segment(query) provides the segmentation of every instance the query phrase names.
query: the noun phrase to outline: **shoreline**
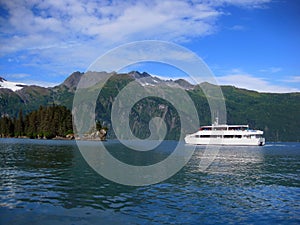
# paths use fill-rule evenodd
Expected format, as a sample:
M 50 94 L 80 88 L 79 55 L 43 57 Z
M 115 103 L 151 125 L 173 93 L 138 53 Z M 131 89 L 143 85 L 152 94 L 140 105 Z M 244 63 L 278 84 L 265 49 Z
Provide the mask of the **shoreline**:
M 64 137 L 57 137 L 46 139 L 48 138 L 32 138 L 25 136 L 21 136 L 23 137 L 0 137 L 0 141 L 2 139 L 16 139 L 33 140 L 46 140 L 71 141 L 98 141 L 105 142 L 111 140 L 119 140 L 117 139 L 108 139 L 102 140 L 99 138 L 95 139 L 87 138 L 72 138 L 72 139 Z M 266 142 L 265 146 L 269 145 L 273 143 L 300 143 L 300 141 L 269 141 L 267 142 Z M 164 140 L 167 141 L 176 141 L 174 140 Z M 205 145 L 195 145 L 198 146 L 207 146 Z M 240 146 L 235 146 L 238 147 L 242 147 Z
M 0 137 L 0 141 L 2 139 L 18 139 L 22 140 L 20 139 L 29 140 L 56 140 L 61 141 L 59 140 L 64 141 L 99 141 L 103 142 L 107 141 L 107 139 L 103 140 L 102 140 L 99 138 L 72 138 L 62 137 L 58 136 L 53 138 L 32 138 L 25 136 L 21 136 L 23 137 Z

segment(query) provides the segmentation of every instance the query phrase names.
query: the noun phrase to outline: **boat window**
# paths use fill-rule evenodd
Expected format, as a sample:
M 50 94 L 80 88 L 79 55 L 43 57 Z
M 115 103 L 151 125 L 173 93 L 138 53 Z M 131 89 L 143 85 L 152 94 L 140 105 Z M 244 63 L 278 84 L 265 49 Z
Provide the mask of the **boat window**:
M 233 138 L 235 136 L 233 135 L 224 135 L 224 138 Z
M 214 130 L 227 130 L 227 127 L 214 127 L 213 131 Z
M 222 138 L 222 135 L 200 135 L 201 138 Z
M 212 136 L 210 135 L 200 135 L 201 138 L 210 138 Z
M 211 130 L 211 127 L 203 127 L 199 130 Z
M 249 136 L 235 135 L 223 135 L 225 136 L 219 135 L 194 135 L 194 138 L 243 138 L 241 137 L 250 138 L 261 137 L 261 135 L 253 135 Z
M 259 134 L 253 134 L 247 137 L 256 138 L 261 138 L 263 136 Z
M 238 127 L 234 126 L 235 127 L 229 127 L 228 130 L 240 130 L 245 131 L 243 130 L 249 129 L 245 126 Z
M 242 135 L 224 135 L 224 138 L 242 138 Z

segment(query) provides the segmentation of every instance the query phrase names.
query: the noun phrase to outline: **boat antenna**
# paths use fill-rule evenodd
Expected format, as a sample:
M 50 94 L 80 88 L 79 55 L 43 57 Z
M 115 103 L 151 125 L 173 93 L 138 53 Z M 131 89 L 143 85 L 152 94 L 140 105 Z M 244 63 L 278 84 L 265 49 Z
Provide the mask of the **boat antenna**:
M 219 117 L 218 112 L 212 112 L 212 118 L 213 122 L 212 125 L 214 126 L 219 125 L 219 120 L 218 115 Z
M 217 116 L 215 119 L 214 126 L 215 124 L 215 126 L 219 124 L 219 120 Z

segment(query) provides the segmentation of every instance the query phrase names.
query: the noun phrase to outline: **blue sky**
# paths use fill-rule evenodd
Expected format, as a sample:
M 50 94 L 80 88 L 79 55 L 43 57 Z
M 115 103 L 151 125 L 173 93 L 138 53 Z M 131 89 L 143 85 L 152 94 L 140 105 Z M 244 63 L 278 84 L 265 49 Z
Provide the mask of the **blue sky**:
M 294 0 L 194 0 L 128 1 L 119 0 L 101 1 L 72 0 L 60 1 L 53 0 L 47 1 L 33 0 L 29 1 L 15 0 L 0 0 L 0 75 L 11 81 L 48 86 L 60 83 L 73 72 L 78 70 L 84 72 L 92 62 L 107 51 L 119 45 L 141 40 L 160 40 L 173 42 L 189 49 L 202 58 L 213 72 L 219 84 L 227 84 L 263 92 L 289 92 L 300 91 L 300 1 Z M 138 64 L 135 68 L 154 74 L 174 78 L 181 75 L 168 66 L 146 64 L 142 65 Z

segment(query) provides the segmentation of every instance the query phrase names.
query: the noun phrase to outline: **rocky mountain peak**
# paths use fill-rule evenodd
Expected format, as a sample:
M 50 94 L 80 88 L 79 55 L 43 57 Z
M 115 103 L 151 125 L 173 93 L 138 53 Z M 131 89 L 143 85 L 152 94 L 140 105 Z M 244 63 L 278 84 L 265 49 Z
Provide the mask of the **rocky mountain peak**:
M 151 77 L 151 75 L 145 72 L 141 73 L 138 71 L 132 71 L 128 73 L 129 75 L 136 79 L 146 78 L 147 77 Z
M 73 72 L 70 76 L 65 79 L 65 81 L 60 85 L 63 85 L 70 89 L 76 89 L 77 86 L 81 78 L 81 77 L 85 74 L 78 71 L 77 72 Z

